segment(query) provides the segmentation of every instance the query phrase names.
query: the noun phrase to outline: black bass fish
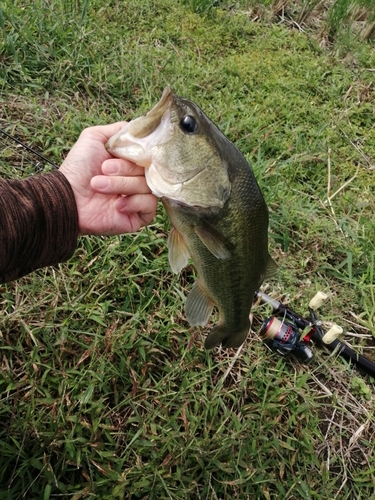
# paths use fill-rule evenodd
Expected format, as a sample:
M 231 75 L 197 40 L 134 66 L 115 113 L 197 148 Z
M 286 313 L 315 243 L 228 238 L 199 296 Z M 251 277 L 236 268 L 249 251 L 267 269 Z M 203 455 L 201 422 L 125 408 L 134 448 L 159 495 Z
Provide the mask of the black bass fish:
M 206 326 L 215 305 L 219 312 L 219 323 L 209 332 L 204 345 L 208 350 L 221 344 L 225 347 L 239 347 L 245 341 L 250 329 L 249 316 L 255 293 L 265 278 L 274 273 L 276 265 L 268 253 L 268 209 L 250 166 L 239 150 L 206 116 L 196 104 L 173 94 L 170 88 L 166 88 L 159 102 L 147 114 L 132 121 L 108 141 L 106 147 L 113 156 L 130 160 L 145 168 L 146 180 L 152 192 L 161 199 L 169 217 L 172 227 L 168 239 L 168 252 L 171 268 L 176 273 L 186 266 L 190 256 L 198 272 L 198 278 L 186 300 L 185 315 L 191 326 Z

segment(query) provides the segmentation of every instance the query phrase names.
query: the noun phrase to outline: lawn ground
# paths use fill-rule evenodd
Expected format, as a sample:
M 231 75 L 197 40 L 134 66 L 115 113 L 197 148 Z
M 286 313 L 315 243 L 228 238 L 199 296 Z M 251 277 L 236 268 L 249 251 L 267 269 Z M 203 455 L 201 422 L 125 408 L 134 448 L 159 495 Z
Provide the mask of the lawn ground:
M 203 348 L 205 329 L 188 327 L 183 314 L 184 299 L 196 276 L 192 265 L 177 277 L 170 272 L 165 244 L 169 225 L 161 206 L 154 222 L 140 233 L 115 237 L 83 237 L 72 260 L 0 287 L 0 499 L 129 499 L 375 499 L 374 414 L 374 383 L 340 359 L 314 348 L 315 359 L 309 367 L 274 355 L 263 346 L 257 333 L 266 309 L 255 306 L 253 332 L 240 352 L 218 349 L 207 353 Z M 330 295 L 320 314 L 326 322 L 337 322 L 344 328 L 344 340 L 374 360 L 375 158 L 374 83 L 375 53 L 372 35 L 360 36 L 366 21 L 356 21 L 354 32 L 341 39 L 328 29 L 324 17 L 296 18 L 290 1 L 281 12 L 256 2 L 220 2 L 205 13 L 193 2 L 140 0 L 116 2 L 58 0 L 26 2 L 6 0 L 0 11 L 0 127 L 60 164 L 84 127 L 132 118 L 154 106 L 167 84 L 174 92 L 195 101 L 241 150 L 251 163 L 270 209 L 270 248 L 280 272 L 262 288 L 303 314 L 317 289 Z M 0 136 L 0 176 L 22 177 L 53 168 L 11 141 Z

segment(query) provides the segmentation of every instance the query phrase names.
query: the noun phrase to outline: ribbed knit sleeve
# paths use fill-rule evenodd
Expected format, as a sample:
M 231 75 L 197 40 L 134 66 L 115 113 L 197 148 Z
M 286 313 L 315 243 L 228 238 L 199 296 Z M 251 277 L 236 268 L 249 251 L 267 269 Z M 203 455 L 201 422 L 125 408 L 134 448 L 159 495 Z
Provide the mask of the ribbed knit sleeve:
M 57 171 L 41 175 L 35 176 L 22 180 L 0 180 L 0 282 L 4 283 L 16 279 L 44 266 L 53 265 L 66 260 L 72 256 L 76 248 L 78 233 L 78 218 L 76 205 L 72 188 L 63 174 Z

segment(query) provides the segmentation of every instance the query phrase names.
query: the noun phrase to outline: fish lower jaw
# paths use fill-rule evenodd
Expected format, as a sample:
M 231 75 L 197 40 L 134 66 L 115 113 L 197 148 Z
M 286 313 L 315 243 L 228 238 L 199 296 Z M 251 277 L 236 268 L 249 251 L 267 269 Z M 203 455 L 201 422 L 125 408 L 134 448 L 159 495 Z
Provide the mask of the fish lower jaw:
M 169 204 L 173 206 L 174 205 L 176 206 L 192 208 L 197 209 L 220 209 L 223 207 L 221 206 L 217 206 L 212 204 L 208 204 L 196 202 L 185 200 L 183 201 L 179 198 L 177 197 L 175 198 L 169 195 L 158 195 L 153 192 L 156 196 L 160 197 L 160 198 L 168 200 Z
M 145 169 L 145 175 L 147 184 L 153 194 L 159 198 L 167 199 L 172 204 L 194 208 L 207 209 L 220 209 L 224 207 L 225 202 L 213 202 L 210 200 L 201 200 L 196 192 L 189 190 L 189 192 L 184 191 L 184 182 L 177 183 L 173 184 L 165 180 L 153 164 L 150 167 Z
M 181 188 L 181 183 L 175 184 L 168 183 L 159 173 L 152 164 L 147 168 L 145 168 L 145 174 L 146 182 L 152 193 L 156 196 L 160 198 L 166 197 L 168 198 L 178 196 Z
M 120 146 L 109 142 L 106 144 L 106 148 L 111 155 L 115 157 L 130 161 L 142 167 L 146 168 L 150 167 L 151 163 L 151 156 L 146 152 L 142 146 L 136 143 L 131 143 L 129 142 L 125 145 Z

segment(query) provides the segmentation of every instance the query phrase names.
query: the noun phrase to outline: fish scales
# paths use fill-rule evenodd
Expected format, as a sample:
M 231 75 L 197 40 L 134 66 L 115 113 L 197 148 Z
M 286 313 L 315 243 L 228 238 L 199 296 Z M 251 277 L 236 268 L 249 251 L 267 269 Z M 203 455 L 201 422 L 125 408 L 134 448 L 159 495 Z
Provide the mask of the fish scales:
M 194 220 L 194 211 L 187 207 L 164 198 L 162 200 L 172 224 L 182 235 L 198 273 L 198 282 L 218 308 L 220 315 L 220 325 L 213 329 L 206 340 L 205 347 L 209 349 L 221 343 L 226 347 L 239 347 L 245 340 L 250 328 L 249 316 L 255 292 L 259 288 L 269 262 L 267 229 L 268 223 L 268 213 L 266 205 L 248 163 L 237 149 L 231 150 L 231 162 L 229 166 L 229 173 L 232 184 L 231 195 L 219 215 L 211 217 L 209 212 L 206 217 L 229 242 L 236 242 L 231 251 L 231 256 L 226 259 L 217 259 L 205 246 L 195 232 L 195 227 L 199 224 L 202 213 Z M 241 156 L 234 162 L 233 156 Z
M 221 344 L 225 347 L 239 347 L 247 337 L 250 326 L 249 316 L 255 292 L 265 278 L 273 272 L 276 266 L 268 252 L 268 212 L 266 204 L 250 166 L 240 151 L 206 116 L 194 103 L 175 95 L 167 88 L 158 104 L 147 114 L 131 122 L 119 133 L 109 140 L 107 147 L 113 155 L 131 160 L 145 167 L 146 179 L 152 191 L 161 198 L 172 226 L 168 241 L 170 263 L 173 271 L 178 272 L 185 266 L 190 256 L 198 272 L 198 279 L 187 298 L 185 312 L 189 324 L 204 326 L 208 321 L 215 305 L 219 311 L 219 323 L 210 331 L 204 346 L 209 349 Z

